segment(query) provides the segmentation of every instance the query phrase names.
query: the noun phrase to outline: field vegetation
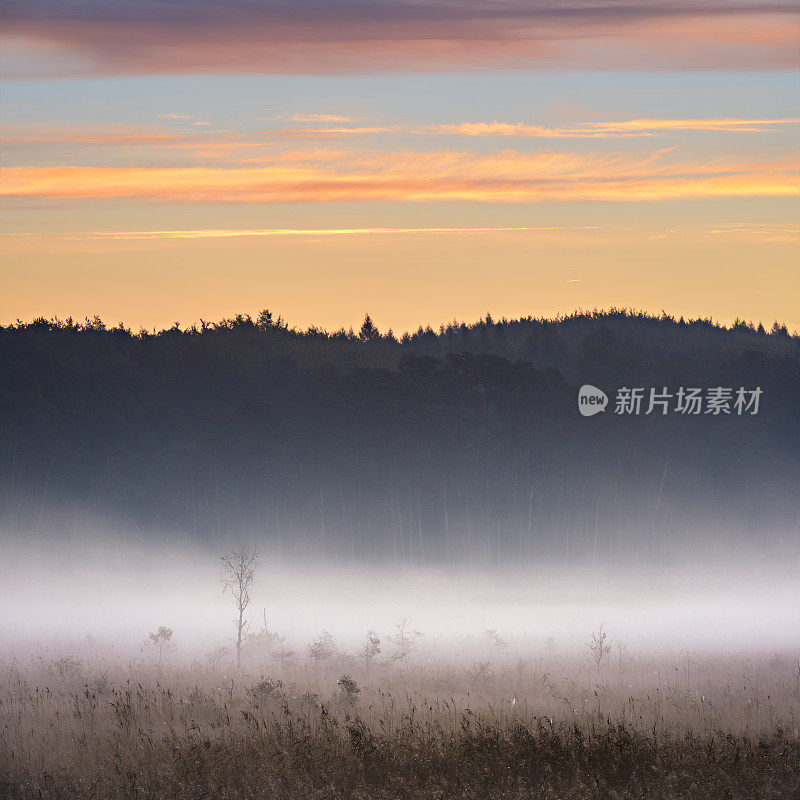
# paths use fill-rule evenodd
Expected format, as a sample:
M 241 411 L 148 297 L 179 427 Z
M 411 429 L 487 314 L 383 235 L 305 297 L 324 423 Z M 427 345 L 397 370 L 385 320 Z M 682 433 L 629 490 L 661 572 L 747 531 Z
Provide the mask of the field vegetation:
M 699 798 L 739 800 L 800 798 L 800 680 L 796 655 L 682 653 L 676 657 L 631 652 L 622 644 L 589 639 L 585 652 L 562 653 L 552 643 L 537 653 L 510 652 L 497 631 L 485 631 L 485 647 L 447 656 L 428 652 L 405 626 L 390 643 L 372 632 L 359 656 L 338 652 L 331 637 L 325 638 L 327 657 L 318 659 L 320 640 L 296 653 L 268 636 L 254 637 L 237 669 L 235 650 L 220 647 L 194 662 L 166 646 L 151 648 L 133 660 L 72 654 L 8 657 L 0 665 L 0 794 L 10 800 L 86 798 L 169 800 L 203 798 L 352 798 L 356 800 L 387 798 Z

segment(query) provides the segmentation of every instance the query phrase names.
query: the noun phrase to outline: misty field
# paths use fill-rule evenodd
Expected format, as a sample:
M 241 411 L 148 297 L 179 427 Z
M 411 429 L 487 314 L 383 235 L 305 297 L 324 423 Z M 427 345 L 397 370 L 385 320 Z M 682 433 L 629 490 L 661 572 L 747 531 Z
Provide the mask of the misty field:
M 248 659 L 242 670 L 214 655 L 191 664 L 153 652 L 141 659 L 82 658 L 68 653 L 10 658 L 0 664 L 0 795 L 11 800 L 33 798 L 355 798 L 727 798 L 800 799 L 800 676 L 797 658 L 777 653 L 751 656 L 684 654 L 677 658 L 631 653 L 619 646 L 606 652 L 573 653 L 519 654 L 499 651 L 491 658 L 409 656 L 401 661 L 372 661 L 331 653 L 317 660 L 296 655 Z

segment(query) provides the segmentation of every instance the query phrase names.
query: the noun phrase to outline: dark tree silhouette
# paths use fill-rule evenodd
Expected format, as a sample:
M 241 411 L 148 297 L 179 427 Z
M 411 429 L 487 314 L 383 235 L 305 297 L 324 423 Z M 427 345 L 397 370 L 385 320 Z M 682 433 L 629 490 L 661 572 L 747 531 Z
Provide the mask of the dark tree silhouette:
M 667 561 L 696 548 L 795 551 L 800 537 L 800 338 L 778 323 L 765 328 L 738 320 L 733 326 L 616 309 L 550 319 L 482 320 L 470 325 L 453 321 L 436 332 L 426 327 L 397 339 L 379 334 L 368 315 L 360 332 L 293 329 L 269 311 L 151 333 L 107 326 L 102 320 L 36 320 L 0 328 L 0 536 L 49 539 L 97 520 L 122 552 L 166 533 L 217 553 L 237 543 L 240 530 L 252 531 L 254 543 L 284 555 L 355 562 L 517 564 L 542 560 L 572 567 L 627 559 Z M 761 386 L 763 393 L 758 416 L 614 415 L 613 400 L 605 413 L 586 420 L 577 415 L 576 390 L 585 382 L 612 392 L 615 387 Z
M 370 316 L 367 314 L 360 329 L 359 336 L 360 340 L 365 342 L 381 338 L 380 337 L 380 333 L 373 323 Z

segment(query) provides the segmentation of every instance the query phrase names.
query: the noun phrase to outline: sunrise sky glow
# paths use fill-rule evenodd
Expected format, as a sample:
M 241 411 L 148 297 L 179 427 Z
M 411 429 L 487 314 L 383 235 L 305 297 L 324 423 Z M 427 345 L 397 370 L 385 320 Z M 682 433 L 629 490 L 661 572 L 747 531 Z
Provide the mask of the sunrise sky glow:
M 6 3 L 2 11 L 1 242 L 4 290 L 0 295 L 0 324 L 40 316 L 94 316 L 149 328 L 271 308 L 298 326 L 350 327 L 369 310 L 379 327 L 401 331 L 458 318 L 537 316 L 615 305 L 732 321 L 737 317 L 800 328 L 800 17 L 794 4 L 716 0 L 697 15 L 691 6 L 668 0 L 627 5 L 588 1 L 341 2 L 61 2 L 36 0 Z

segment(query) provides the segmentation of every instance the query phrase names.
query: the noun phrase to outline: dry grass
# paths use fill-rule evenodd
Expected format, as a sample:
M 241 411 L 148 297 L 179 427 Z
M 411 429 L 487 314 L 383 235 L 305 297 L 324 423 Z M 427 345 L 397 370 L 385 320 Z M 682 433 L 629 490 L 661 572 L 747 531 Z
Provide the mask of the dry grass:
M 705 658 L 683 656 L 679 661 L 639 658 L 621 664 L 612 657 L 599 675 L 586 659 L 539 658 L 526 662 L 496 658 L 459 667 L 450 662 L 383 665 L 367 671 L 358 662 L 344 657 L 322 669 L 295 663 L 282 668 L 267 661 L 242 672 L 198 665 L 98 664 L 88 670 L 76 659 L 0 663 L 0 796 L 10 798 L 89 798 L 167 800 L 203 798 L 351 798 L 355 800 L 386 798 L 701 798 L 800 800 L 800 695 L 796 658 Z M 336 682 L 344 672 L 352 676 L 361 691 L 349 697 Z

